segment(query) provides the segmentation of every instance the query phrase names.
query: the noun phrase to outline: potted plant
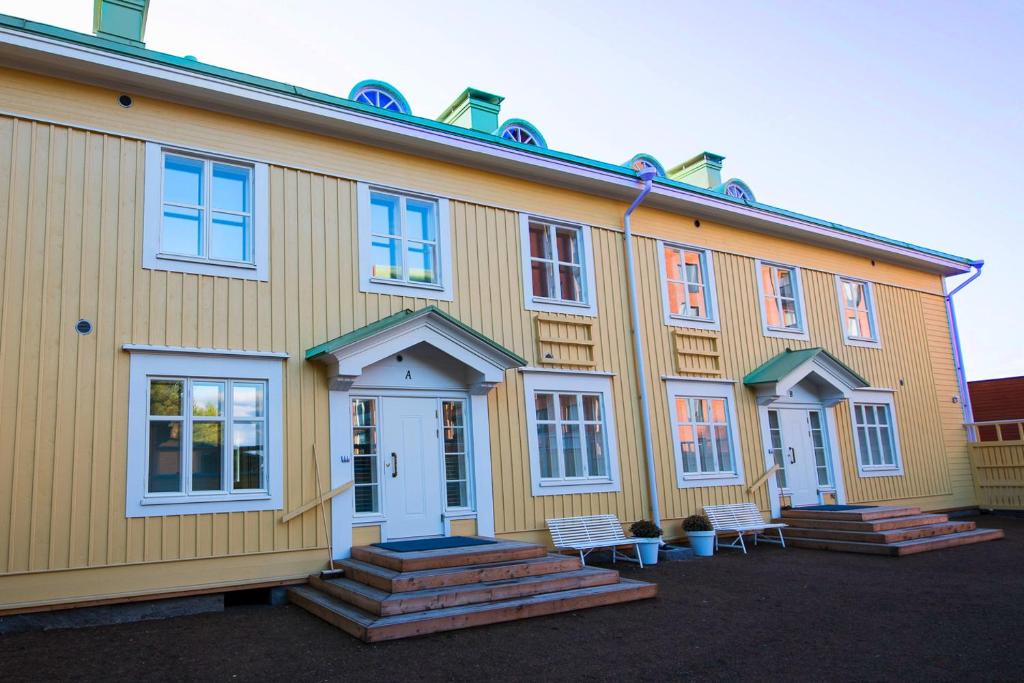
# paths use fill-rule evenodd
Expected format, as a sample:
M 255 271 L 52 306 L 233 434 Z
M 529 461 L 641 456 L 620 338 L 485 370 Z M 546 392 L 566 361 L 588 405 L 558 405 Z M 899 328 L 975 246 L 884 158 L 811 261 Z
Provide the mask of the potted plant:
M 653 522 L 645 520 L 640 520 L 632 524 L 630 528 L 630 533 L 633 537 L 642 540 L 637 546 L 639 554 L 644 565 L 653 565 L 657 563 L 658 559 L 658 550 L 661 544 L 661 538 L 663 534 L 663 530 Z
M 683 520 L 683 527 L 692 548 L 697 556 L 709 557 L 713 555 L 714 551 L 715 531 L 709 519 L 703 514 L 689 516 Z

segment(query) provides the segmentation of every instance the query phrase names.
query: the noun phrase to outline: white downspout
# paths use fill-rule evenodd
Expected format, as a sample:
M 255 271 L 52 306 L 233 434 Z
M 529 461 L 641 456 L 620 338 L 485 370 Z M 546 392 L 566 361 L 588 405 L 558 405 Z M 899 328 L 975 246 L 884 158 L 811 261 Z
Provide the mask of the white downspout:
M 981 275 L 984 261 L 976 261 L 969 264 L 976 270 L 971 276 L 948 293 L 945 297 L 947 316 L 951 331 L 954 363 L 956 371 L 962 409 L 965 423 L 973 423 L 973 413 L 962 355 L 961 343 L 955 310 L 953 296 Z M 974 428 L 968 428 L 967 437 L 969 441 L 975 440 Z
M 625 253 L 632 336 L 636 365 L 641 413 L 641 420 L 647 469 L 651 514 L 651 520 L 660 526 L 661 522 L 648 394 L 646 380 L 646 364 L 640 336 L 640 323 L 634 263 L 631 224 L 631 215 L 650 191 L 655 173 L 652 168 L 638 172 L 644 183 L 643 189 L 624 214 L 624 228 Z

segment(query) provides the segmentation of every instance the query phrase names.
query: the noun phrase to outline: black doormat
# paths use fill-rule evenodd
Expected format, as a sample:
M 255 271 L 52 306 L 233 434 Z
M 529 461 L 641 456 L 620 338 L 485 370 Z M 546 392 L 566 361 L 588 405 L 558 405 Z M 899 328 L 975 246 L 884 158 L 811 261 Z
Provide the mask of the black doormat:
M 444 537 L 390 542 L 372 544 L 374 547 L 397 552 L 409 552 L 442 549 L 493 544 L 497 541 L 463 536 Z
M 869 508 L 874 506 L 854 505 L 814 505 L 810 506 L 802 506 L 795 508 L 795 510 L 818 511 L 843 511 L 863 509 Z

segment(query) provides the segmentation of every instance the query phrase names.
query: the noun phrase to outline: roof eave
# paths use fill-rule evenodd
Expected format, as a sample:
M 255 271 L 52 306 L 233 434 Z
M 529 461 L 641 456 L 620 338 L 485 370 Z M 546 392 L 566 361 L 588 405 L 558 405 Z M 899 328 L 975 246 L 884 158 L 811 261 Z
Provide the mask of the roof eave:
M 203 108 L 250 117 L 381 147 L 456 163 L 628 202 L 635 196 L 638 180 L 630 169 L 551 150 L 538 150 L 427 119 L 368 111 L 354 103 L 255 77 L 242 80 L 155 60 L 159 53 L 113 45 L 101 47 L 72 40 L 73 32 L 54 29 L 61 36 L 51 36 L 16 26 L 0 21 L 0 64 L 165 99 Z M 712 192 L 667 179 L 657 179 L 646 205 L 667 211 L 717 221 L 756 231 L 818 244 L 942 275 L 954 275 L 969 272 L 971 260 L 903 243 L 760 204 L 740 202 Z M 207 71 L 229 72 L 206 66 Z M 184 61 L 166 56 L 169 61 Z

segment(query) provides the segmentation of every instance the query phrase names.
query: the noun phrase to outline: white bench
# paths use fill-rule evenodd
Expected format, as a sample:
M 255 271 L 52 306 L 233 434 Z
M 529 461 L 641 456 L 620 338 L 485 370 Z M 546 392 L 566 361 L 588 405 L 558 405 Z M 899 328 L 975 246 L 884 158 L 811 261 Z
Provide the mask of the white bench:
M 615 515 L 593 515 L 587 516 L 546 519 L 554 546 L 558 549 L 570 549 L 578 552 L 582 563 L 585 565 L 585 556 L 595 549 L 611 548 L 613 562 L 617 561 L 617 546 L 633 544 L 636 555 L 635 559 L 624 555 L 623 559 L 637 562 L 643 567 L 638 545 L 642 540 L 625 536 L 620 523 Z
M 781 523 L 771 523 L 765 522 L 760 512 L 754 503 L 740 503 L 736 504 L 713 505 L 704 506 L 704 511 L 716 531 L 715 542 L 716 551 L 719 546 L 718 534 L 722 532 L 737 532 L 737 539 L 723 547 L 740 548 L 746 555 L 746 548 L 744 540 L 744 533 L 752 531 L 755 547 L 759 539 L 766 542 L 777 543 L 785 547 L 782 529 L 788 525 Z M 778 529 L 778 539 L 766 537 L 762 532 L 767 529 Z

